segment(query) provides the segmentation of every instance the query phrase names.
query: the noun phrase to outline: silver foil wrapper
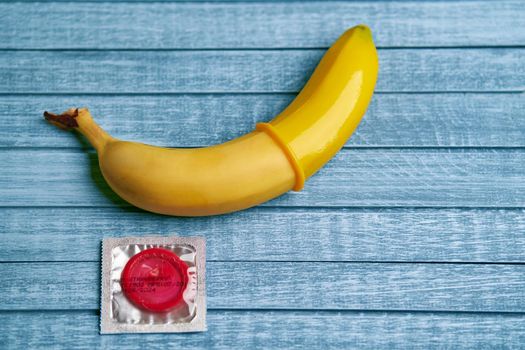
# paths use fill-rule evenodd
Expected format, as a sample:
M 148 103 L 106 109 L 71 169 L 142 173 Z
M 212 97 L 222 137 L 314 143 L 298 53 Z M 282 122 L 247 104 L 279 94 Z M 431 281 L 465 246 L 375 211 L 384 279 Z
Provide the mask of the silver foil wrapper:
M 151 236 L 144 237 L 107 238 L 102 241 L 102 274 L 100 330 L 101 334 L 118 333 L 157 333 L 206 331 L 205 263 L 205 242 L 203 237 L 173 237 Z M 123 270 L 130 259 L 137 254 L 149 248 L 162 248 L 173 252 L 188 266 L 187 275 L 187 285 L 184 290 L 181 302 L 174 308 L 166 312 L 155 312 L 146 310 L 135 305 L 128 299 L 122 289 L 121 279 Z

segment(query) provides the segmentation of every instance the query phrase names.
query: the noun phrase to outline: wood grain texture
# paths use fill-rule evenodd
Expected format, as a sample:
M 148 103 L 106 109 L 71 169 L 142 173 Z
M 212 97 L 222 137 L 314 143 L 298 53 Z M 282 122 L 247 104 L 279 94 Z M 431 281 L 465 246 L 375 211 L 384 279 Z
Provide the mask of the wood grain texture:
M 206 51 L 0 51 L 0 93 L 86 93 L 231 92 L 298 92 L 310 76 L 325 50 L 276 50 Z M 380 71 L 376 91 L 413 92 L 434 91 L 525 91 L 525 48 L 501 48 L 496 49 L 395 49 L 379 51 Z
M 207 261 L 351 261 L 418 262 L 525 262 L 525 210 L 407 209 L 323 209 L 258 208 L 229 215 L 191 219 L 154 215 L 137 210 L 111 207 L 107 208 L 4 208 L 0 210 L 0 239 L 2 246 L 0 253 L 0 261 L 93 261 L 99 258 L 100 242 L 103 237 L 141 236 L 151 234 L 201 235 L 207 238 Z
M 500 312 L 525 312 L 525 264 L 506 265 L 490 264 L 431 264 L 304 262 L 208 262 L 206 269 L 207 304 L 209 309 L 275 309 L 386 310 L 433 310 Z M 3 281 L 0 287 L 0 310 L 81 309 L 95 309 L 99 308 L 100 266 L 98 262 L 49 262 L 45 263 L 0 263 L 0 273 Z
M 145 3 L 102 3 L 95 6 L 89 3 L 46 3 L 35 6 L 29 3 L 25 4 L 0 3 L 0 27 L 8 29 L 0 31 L 0 47 L 9 48 L 203 48 L 253 48 L 326 47 L 348 28 L 363 22 L 372 28 L 378 45 L 391 47 L 422 46 L 466 46 L 523 45 L 525 41 L 525 17 L 517 14 L 524 12 L 521 1 L 498 1 L 497 5 L 485 1 L 451 2 L 430 1 L 426 2 L 333 2 L 295 3 L 256 3 L 186 4 L 157 3 L 153 6 Z
M 370 206 L 461 207 L 525 207 L 525 151 L 521 149 L 416 149 L 410 150 L 388 149 L 356 149 L 341 151 L 317 174 L 308 181 L 304 190 L 300 192 L 290 192 L 269 202 L 264 206 L 301 206 L 310 207 Z M 2 149 L 0 153 L 0 164 L 9 164 L 0 174 L 0 188 L 1 206 L 86 206 L 90 207 L 107 206 L 127 206 L 108 186 L 101 175 L 96 154 L 79 150 L 45 149 Z
M 111 133 L 120 138 L 164 146 L 185 147 L 205 146 L 224 142 L 253 130 L 256 123 L 270 120 L 288 105 L 293 98 L 294 94 L 205 94 L 191 95 L 126 95 L 122 96 L 104 95 L 60 95 L 56 96 L 26 95 L 0 95 L 0 117 L 4 123 L 0 131 L 0 147 L 83 147 L 74 135 L 60 132 L 42 121 L 41 115 L 44 110 L 59 112 L 71 106 L 88 106 L 98 122 Z M 359 128 L 345 147 L 393 147 L 443 147 L 525 147 L 525 98 L 522 94 L 510 93 L 460 93 L 456 94 L 376 94 Z
M 327 1 L 159 2 L 60 1 L 0 2 L 0 164 L 4 165 L 0 174 L 0 322 L 3 326 L 0 348 L 188 348 L 403 349 L 522 348 L 525 343 L 525 35 L 525 8 L 522 1 Z M 191 219 L 154 215 L 128 206 L 113 193 L 102 179 L 94 152 L 72 134 L 58 132 L 41 119 L 42 110 L 60 111 L 74 105 L 89 106 L 102 125 L 119 137 L 166 146 L 205 146 L 237 137 L 279 112 L 303 85 L 330 44 L 348 27 L 363 22 L 372 27 L 382 66 L 376 94 L 362 125 L 340 154 L 299 193 L 290 193 L 258 208 L 223 216 Z M 101 238 L 111 236 L 144 235 L 148 233 L 202 235 L 207 238 L 208 333 L 189 334 L 98 336 Z
M 92 349 L 96 348 L 140 350 L 145 349 L 187 348 L 196 349 L 231 349 L 240 347 L 254 349 L 268 348 L 305 349 L 444 349 L 520 348 L 525 341 L 525 316 L 521 314 L 477 314 L 356 312 L 266 311 L 219 311 L 211 310 L 208 314 L 208 332 L 187 334 L 143 334 L 111 336 L 99 336 L 98 331 L 98 315 L 89 311 L 63 312 L 42 312 L 0 313 L 0 321 L 3 326 L 4 335 L 0 340 L 6 348 L 27 348 Z

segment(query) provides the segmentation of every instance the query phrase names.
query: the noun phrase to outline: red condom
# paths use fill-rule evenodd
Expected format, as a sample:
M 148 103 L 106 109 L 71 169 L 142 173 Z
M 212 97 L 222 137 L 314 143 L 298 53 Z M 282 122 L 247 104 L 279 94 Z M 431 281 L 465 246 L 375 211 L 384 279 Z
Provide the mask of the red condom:
M 160 248 L 149 248 L 133 256 L 125 266 L 121 276 L 121 283 L 122 289 L 127 298 L 136 306 L 143 309 L 155 312 L 167 312 L 174 308 L 181 301 L 188 282 L 187 264 L 180 259 L 176 254 L 169 250 Z

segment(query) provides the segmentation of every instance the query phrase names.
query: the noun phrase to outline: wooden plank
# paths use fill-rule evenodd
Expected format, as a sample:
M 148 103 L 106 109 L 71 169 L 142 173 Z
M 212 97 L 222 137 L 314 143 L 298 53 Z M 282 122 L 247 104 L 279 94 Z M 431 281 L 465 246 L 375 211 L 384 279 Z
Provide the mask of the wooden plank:
M 154 215 L 136 209 L 112 208 L 5 208 L 0 210 L 0 239 L 2 246 L 0 253 L 0 261 L 69 261 L 73 258 L 78 261 L 92 261 L 99 258 L 100 242 L 103 237 L 120 237 L 153 234 L 201 235 L 207 238 L 207 261 L 367 261 L 402 262 L 525 262 L 525 210 L 407 209 L 322 209 L 258 208 L 230 215 L 189 219 Z
M 6 348 L 18 348 L 47 349 L 51 346 L 68 349 L 80 346 L 87 349 L 93 348 L 142 350 L 160 345 L 164 348 L 219 349 L 231 349 L 240 346 L 252 349 L 268 348 L 339 349 L 357 348 L 362 349 L 435 349 L 450 348 L 461 349 L 498 348 L 520 348 L 525 341 L 525 316 L 521 314 L 479 314 L 354 312 L 238 311 L 210 311 L 208 315 L 208 331 L 204 333 L 180 334 L 132 334 L 116 336 L 99 336 L 98 331 L 98 315 L 90 311 L 62 312 L 18 312 L 0 313 L 4 334 L 0 342 Z
M 309 180 L 302 192 L 291 192 L 265 204 L 267 206 L 329 206 L 334 207 L 355 206 L 473 207 L 525 207 L 525 149 L 516 149 L 356 149 L 341 151 L 316 175 Z M 64 149 L 2 149 L 0 153 L 0 164 L 9 164 L 0 174 L 0 188 L 1 206 L 118 206 L 127 206 L 109 187 L 102 178 L 95 153 Z
M 525 265 L 471 264 L 340 263 L 314 262 L 209 262 L 206 267 L 208 307 L 212 309 L 303 309 L 362 310 L 435 310 L 501 312 L 525 312 Z M 0 310 L 71 309 L 97 309 L 99 305 L 100 267 L 98 262 L 49 262 L 45 263 L 0 263 L 0 270 L 3 281 L 0 287 Z
M 240 94 L 216 95 L 117 95 L 69 95 L 63 96 L 19 95 L 0 95 L 0 117 L 3 121 L 3 126 L 0 130 L 0 147 L 70 147 L 77 148 L 83 146 L 74 135 L 59 132 L 39 118 L 44 110 L 61 111 L 71 106 L 89 106 L 97 121 L 111 133 L 120 138 L 160 145 L 194 147 L 222 143 L 252 130 L 257 122 L 269 120 L 280 112 L 293 98 L 294 94 Z M 359 128 L 347 144 L 347 147 L 373 146 L 432 147 L 437 146 L 470 147 L 475 146 L 508 147 L 525 146 L 525 99 L 522 94 L 506 93 L 491 93 L 470 94 L 376 94 Z
M 432 1 L 422 2 L 348 2 L 302 3 L 294 1 L 289 3 L 223 3 L 219 4 L 171 3 L 101 3 L 94 6 L 88 3 L 45 3 L 35 6 L 30 3 L 0 3 L 0 27 L 5 29 L 0 32 L 0 47 L 9 48 L 236 48 L 283 48 L 294 47 L 309 48 L 327 47 L 348 27 L 364 22 L 373 28 L 378 45 L 391 47 L 416 46 L 472 46 L 523 45 L 525 41 L 525 25 L 523 4 L 519 1 L 499 1 L 497 5 L 485 1 L 451 2 Z
M 306 82 L 325 50 L 276 50 L 208 51 L 81 51 L 0 51 L 0 93 L 140 93 L 177 92 L 181 93 L 196 92 L 298 92 Z M 502 49 L 402 49 L 380 50 L 380 73 L 376 91 L 410 92 L 471 91 L 521 91 L 525 89 L 525 49 L 521 48 Z

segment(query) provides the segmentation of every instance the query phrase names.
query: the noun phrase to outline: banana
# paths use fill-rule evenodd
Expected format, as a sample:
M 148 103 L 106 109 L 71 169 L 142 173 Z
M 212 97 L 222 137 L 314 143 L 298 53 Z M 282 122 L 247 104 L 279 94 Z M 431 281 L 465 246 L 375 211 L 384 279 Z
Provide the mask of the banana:
M 184 149 L 164 148 L 116 139 L 95 123 L 87 109 L 71 109 L 60 115 L 44 112 L 45 119 L 64 129 L 75 129 L 84 135 L 97 151 L 102 174 L 113 190 L 129 203 L 149 211 L 164 214 L 182 216 L 198 216 L 222 214 L 244 209 L 265 202 L 290 190 L 301 191 L 305 181 L 326 163 L 340 150 L 356 128 L 365 112 L 372 96 L 378 73 L 378 58 L 370 29 L 362 24 L 345 32 L 326 53 L 302 91 L 284 111 L 269 123 L 259 123 L 253 132 L 225 143 L 204 148 Z

